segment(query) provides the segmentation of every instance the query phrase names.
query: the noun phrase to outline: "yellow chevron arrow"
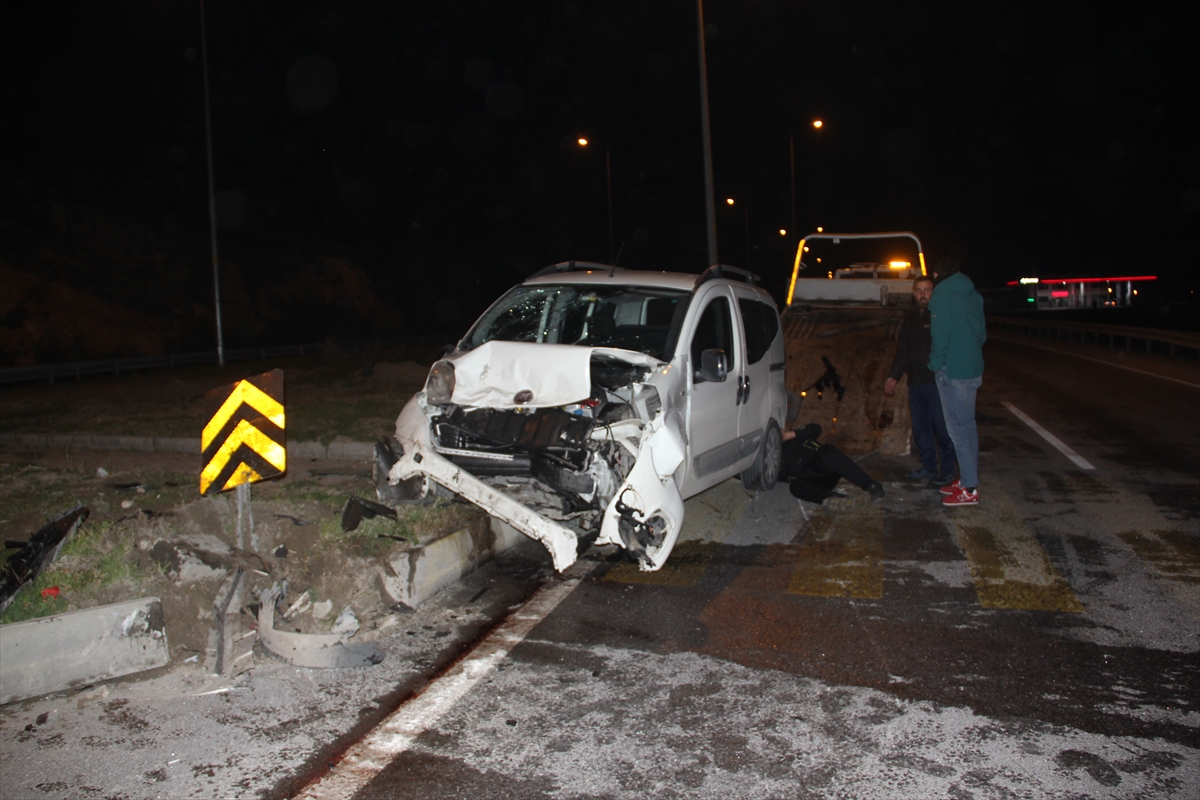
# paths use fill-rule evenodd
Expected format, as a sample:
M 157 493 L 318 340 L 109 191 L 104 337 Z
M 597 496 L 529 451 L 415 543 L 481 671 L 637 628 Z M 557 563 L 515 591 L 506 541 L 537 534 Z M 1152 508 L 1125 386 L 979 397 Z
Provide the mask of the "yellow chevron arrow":
M 248 380 L 242 380 L 237 383 L 231 393 L 205 426 L 202 432 L 202 442 L 201 451 L 204 452 L 243 403 L 249 405 L 281 429 L 285 429 L 285 412 L 282 404 L 264 392 Z
M 200 493 L 205 494 L 212 483 L 219 475 L 239 446 L 245 444 L 265 459 L 270 464 L 281 472 L 286 471 L 286 451 L 283 447 L 246 420 L 241 420 L 230 435 L 202 470 L 200 484 Z M 221 489 L 227 490 L 243 483 L 261 480 L 261 475 L 243 462 Z M 280 407 L 280 420 L 282 423 L 282 407 Z M 206 426 L 205 435 L 209 432 Z

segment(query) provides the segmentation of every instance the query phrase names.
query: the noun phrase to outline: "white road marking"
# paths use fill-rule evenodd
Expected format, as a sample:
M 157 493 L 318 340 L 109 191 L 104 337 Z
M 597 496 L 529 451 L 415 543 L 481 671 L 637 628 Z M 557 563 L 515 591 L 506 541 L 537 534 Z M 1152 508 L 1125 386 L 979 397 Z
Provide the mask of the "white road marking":
M 1079 467 L 1086 470 L 1092 470 L 1096 468 L 1071 448 L 1026 414 L 1007 401 L 1001 403 L 1018 418 L 1026 424 L 1048 442 L 1066 456 Z
M 421 693 L 400 707 L 348 751 L 332 770 L 294 796 L 296 800 L 344 800 L 351 797 L 367 784 L 397 756 L 407 750 L 418 736 L 433 726 L 448 710 L 493 669 L 597 566 L 599 562 L 577 562 L 563 573 L 562 580 L 543 587 L 478 645 L 469 655 L 427 686 Z
M 997 340 L 1013 343 L 1044 350 L 1061 355 L 1070 356 L 1103 364 L 1140 374 L 1158 378 L 1177 383 L 1196 389 L 1200 389 L 1200 384 L 1166 376 L 1158 373 L 1142 370 L 1109 361 L 1041 345 L 1001 336 L 995 336 L 989 332 L 988 336 Z

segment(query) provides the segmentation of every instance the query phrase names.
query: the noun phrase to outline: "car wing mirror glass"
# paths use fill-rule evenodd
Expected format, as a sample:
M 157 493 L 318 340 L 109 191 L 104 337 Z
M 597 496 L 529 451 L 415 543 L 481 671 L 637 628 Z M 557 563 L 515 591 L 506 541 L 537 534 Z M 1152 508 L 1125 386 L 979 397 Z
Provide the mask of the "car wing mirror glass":
M 727 376 L 727 360 L 725 352 L 720 349 L 713 348 L 702 351 L 701 356 L 701 365 L 698 375 L 699 381 L 723 382 Z

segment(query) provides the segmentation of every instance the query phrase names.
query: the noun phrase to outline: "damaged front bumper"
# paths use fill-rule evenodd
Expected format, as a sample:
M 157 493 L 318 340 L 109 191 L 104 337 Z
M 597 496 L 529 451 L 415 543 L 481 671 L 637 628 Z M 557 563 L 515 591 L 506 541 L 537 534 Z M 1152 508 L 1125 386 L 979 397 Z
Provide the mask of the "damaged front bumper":
M 676 541 L 683 519 L 683 501 L 674 475 L 686 456 L 682 435 L 664 414 L 646 424 L 634 420 L 609 426 L 608 434 L 620 439 L 636 461 L 600 513 L 596 544 L 615 544 L 628 550 L 643 570 L 658 570 L 665 562 Z M 433 483 L 474 504 L 547 547 L 557 571 L 566 570 L 577 558 L 581 533 L 534 510 L 477 477 L 436 450 L 422 392 L 404 407 L 396 423 L 396 438 L 401 450 L 392 464 L 390 456 L 382 463 L 377 452 L 377 467 L 379 478 L 386 469 L 386 483 L 391 487 L 404 487 L 409 502 L 432 495 Z
M 563 571 L 575 562 L 578 548 L 578 538 L 575 532 L 534 512 L 473 476 L 434 450 L 427 418 L 416 398 L 405 406 L 397 421 L 396 437 L 403 450 L 387 475 L 391 485 L 415 478 L 430 480 L 484 509 L 497 518 L 543 544 L 550 553 L 556 570 Z

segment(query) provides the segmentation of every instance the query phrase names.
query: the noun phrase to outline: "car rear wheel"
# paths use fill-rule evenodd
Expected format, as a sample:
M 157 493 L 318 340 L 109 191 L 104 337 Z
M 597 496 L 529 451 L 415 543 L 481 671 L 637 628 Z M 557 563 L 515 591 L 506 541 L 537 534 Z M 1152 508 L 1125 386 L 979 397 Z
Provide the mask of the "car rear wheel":
M 760 449 L 753 464 L 741 474 L 741 479 L 746 489 L 754 491 L 768 491 L 774 488 L 780 473 L 782 458 L 782 434 L 776 422 L 772 419 L 768 424 Z

